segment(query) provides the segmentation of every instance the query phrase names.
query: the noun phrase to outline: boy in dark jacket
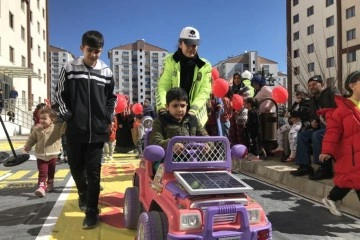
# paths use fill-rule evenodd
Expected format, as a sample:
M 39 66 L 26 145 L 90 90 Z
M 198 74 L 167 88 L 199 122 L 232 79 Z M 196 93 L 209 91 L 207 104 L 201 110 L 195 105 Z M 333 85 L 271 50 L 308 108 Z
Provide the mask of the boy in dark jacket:
M 61 70 L 56 93 L 56 101 L 59 105 L 59 111 L 61 116 L 67 123 L 66 133 L 68 161 L 72 175 L 77 187 L 79 196 L 79 207 L 86 215 L 81 228 L 88 229 L 96 227 L 99 222 L 99 213 L 98 204 L 100 189 L 100 179 L 102 150 L 105 142 L 109 141 L 109 129 L 113 116 L 114 109 L 117 98 L 114 93 L 114 81 L 111 69 L 103 62 L 99 58 L 103 49 L 104 41 L 103 35 L 97 31 L 89 31 L 83 34 L 81 48 L 84 56 L 75 59 L 71 62 L 67 62 Z
M 182 88 L 176 87 L 169 90 L 166 95 L 166 106 L 167 114 L 160 114 L 157 119 L 154 120 L 151 134 L 150 135 L 149 144 L 158 145 L 166 149 L 169 141 L 172 137 L 177 136 L 206 136 L 208 135 L 205 129 L 201 125 L 196 117 L 196 116 L 188 114 L 188 96 L 186 92 Z M 173 152 L 180 152 L 184 150 L 184 146 L 180 143 L 176 143 L 173 148 Z

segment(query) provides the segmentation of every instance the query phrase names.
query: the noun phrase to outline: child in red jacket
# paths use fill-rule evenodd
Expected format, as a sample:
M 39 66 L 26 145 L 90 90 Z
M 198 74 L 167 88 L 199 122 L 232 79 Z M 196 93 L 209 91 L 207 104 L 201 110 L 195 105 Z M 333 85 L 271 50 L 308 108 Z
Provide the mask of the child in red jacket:
M 338 216 L 343 215 L 339 207 L 339 203 L 347 194 L 352 189 L 354 188 L 360 201 L 360 146 L 359 142 L 360 136 L 360 71 L 356 71 L 348 75 L 344 84 L 345 88 L 350 94 L 346 97 L 335 96 L 335 101 L 337 107 L 326 112 L 326 131 L 322 143 L 322 152 L 319 157 L 320 162 L 329 161 L 333 158 L 335 159 L 334 170 L 334 186 L 327 197 L 325 197 L 322 201 L 329 209 L 331 213 Z

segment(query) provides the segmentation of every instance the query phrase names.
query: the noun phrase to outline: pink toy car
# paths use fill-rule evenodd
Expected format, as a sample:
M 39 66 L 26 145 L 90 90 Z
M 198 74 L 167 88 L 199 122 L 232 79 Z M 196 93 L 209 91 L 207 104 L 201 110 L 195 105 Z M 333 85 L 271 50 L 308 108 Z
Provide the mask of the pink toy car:
M 171 240 L 176 239 L 233 240 L 260 240 L 271 239 L 271 224 L 268 220 L 264 211 L 260 205 L 245 193 L 253 189 L 231 172 L 231 157 L 241 158 L 246 148 L 242 145 L 234 145 L 230 152 L 230 145 L 228 139 L 224 137 L 175 137 L 170 140 L 166 151 L 159 146 L 151 145 L 145 148 L 142 160 L 134 175 L 133 186 L 125 190 L 124 217 L 125 226 L 130 229 L 137 229 L 136 239 L 156 240 L 165 239 Z M 172 148 L 175 143 L 182 143 L 186 149 L 179 153 L 173 153 Z M 162 161 L 155 172 L 153 165 L 157 161 Z

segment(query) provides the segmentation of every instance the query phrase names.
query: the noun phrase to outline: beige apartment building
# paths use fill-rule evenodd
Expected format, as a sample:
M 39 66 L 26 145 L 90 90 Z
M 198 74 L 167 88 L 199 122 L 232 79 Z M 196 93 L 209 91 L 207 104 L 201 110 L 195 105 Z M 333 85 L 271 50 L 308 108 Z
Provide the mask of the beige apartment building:
M 288 81 L 288 89 L 290 94 L 299 89 L 307 89 L 307 79 L 316 74 L 321 75 L 326 81 L 327 85 L 335 85 L 341 92 L 343 89 L 343 83 L 347 75 L 351 72 L 360 69 L 360 0 L 287 0 L 287 29 Z
M 50 45 L 49 46 L 49 68 L 50 75 L 49 73 L 50 83 L 49 85 L 50 89 L 49 88 L 51 103 L 54 103 L 54 96 L 57 83 L 58 83 L 59 77 L 60 72 L 65 63 L 71 61 L 75 58 L 74 54 L 64 49 Z
M 50 96 L 47 95 L 47 70 L 48 20 L 48 4 L 47 0 L 0 0 L 0 86 L 3 90 L 3 94 L 5 99 L 9 97 L 9 92 L 13 86 L 18 92 L 17 107 L 22 110 L 26 110 L 30 111 L 36 103 L 43 101 Z
M 147 98 L 153 105 L 155 102 L 155 89 L 163 67 L 163 61 L 168 52 L 164 49 L 147 43 L 143 40 L 137 40 L 136 42 L 119 46 L 109 50 L 108 57 L 110 60 L 110 65 L 113 72 L 115 83 L 115 92 L 129 96 L 130 102 L 133 103 L 141 103 Z
M 248 52 L 222 60 L 213 66 L 217 68 L 219 72 L 219 76 L 230 81 L 230 84 L 232 84 L 232 78 L 234 73 L 237 72 L 243 73 L 246 70 L 250 71 L 252 74 L 257 73 L 263 73 L 266 78 L 269 79 L 271 74 L 271 76 L 274 80 L 273 85 L 280 85 L 287 86 L 287 81 L 286 74 L 279 72 L 278 67 L 278 63 L 274 61 L 264 57 L 260 56 L 257 51 L 248 51 Z

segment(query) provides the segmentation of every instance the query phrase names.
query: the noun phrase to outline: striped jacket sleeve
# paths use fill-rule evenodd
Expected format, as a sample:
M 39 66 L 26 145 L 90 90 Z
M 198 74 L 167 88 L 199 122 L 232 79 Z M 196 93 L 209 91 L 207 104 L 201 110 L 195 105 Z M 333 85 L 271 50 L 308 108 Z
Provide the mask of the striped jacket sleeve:
M 71 116 L 71 112 L 69 111 L 70 107 L 70 102 L 69 95 L 67 91 L 66 84 L 67 86 L 67 78 L 65 68 L 64 66 L 61 70 L 58 83 L 57 85 L 55 101 L 58 103 L 61 116 L 65 116 L 65 115 L 70 113 Z

